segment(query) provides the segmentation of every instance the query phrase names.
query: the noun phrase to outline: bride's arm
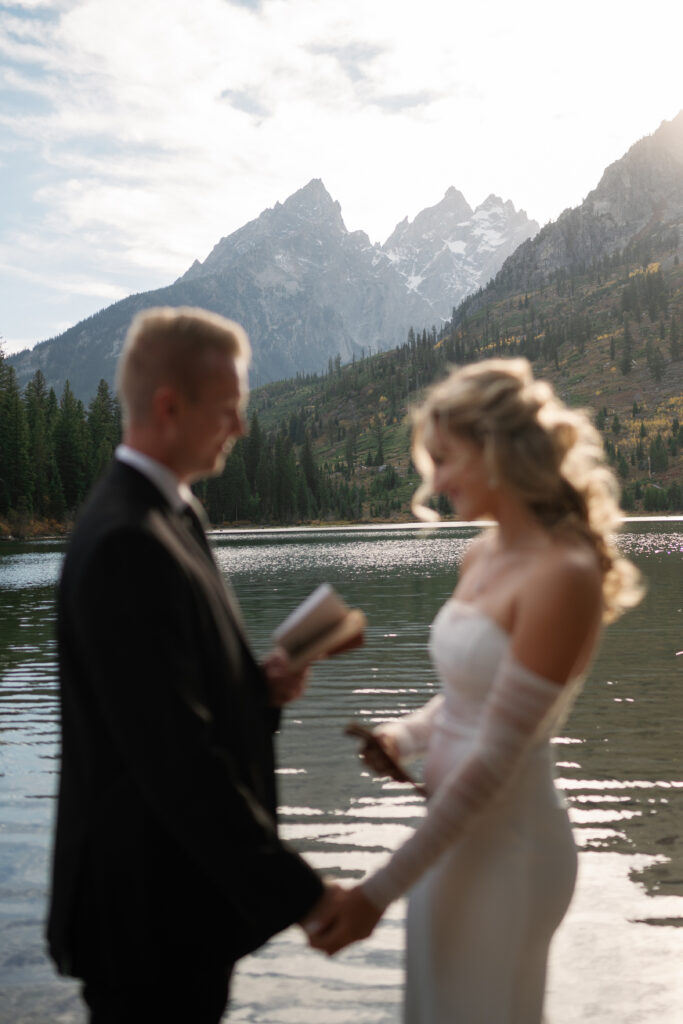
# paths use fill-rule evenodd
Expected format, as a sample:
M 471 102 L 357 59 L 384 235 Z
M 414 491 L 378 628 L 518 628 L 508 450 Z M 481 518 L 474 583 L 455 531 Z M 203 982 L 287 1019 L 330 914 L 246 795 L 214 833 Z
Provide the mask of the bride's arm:
M 380 911 L 410 888 L 497 794 L 516 769 L 547 716 L 551 713 L 580 653 L 595 632 L 600 616 L 600 580 L 591 567 L 567 560 L 565 564 L 554 565 L 539 594 L 536 588 L 526 588 L 530 597 L 521 602 L 509 653 L 500 665 L 485 705 L 473 753 L 444 779 L 429 804 L 427 815 L 407 842 L 396 851 L 387 864 L 362 883 L 363 894 Z

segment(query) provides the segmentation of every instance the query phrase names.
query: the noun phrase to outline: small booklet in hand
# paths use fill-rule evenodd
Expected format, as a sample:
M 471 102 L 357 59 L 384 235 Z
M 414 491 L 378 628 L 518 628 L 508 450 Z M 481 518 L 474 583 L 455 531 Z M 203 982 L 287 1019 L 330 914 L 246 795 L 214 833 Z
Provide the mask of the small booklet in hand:
M 298 671 L 309 663 L 359 646 L 363 643 L 366 618 L 361 609 L 350 609 L 329 584 L 322 584 L 305 599 L 283 622 L 273 634 L 273 642 L 285 648 L 290 656 L 293 671 Z
M 406 782 L 412 785 L 421 796 L 428 796 L 425 787 L 414 779 L 399 763 L 390 756 L 382 743 L 381 739 L 376 736 L 372 730 L 361 724 L 358 720 L 354 719 L 347 724 L 344 730 L 345 734 L 362 740 L 365 749 L 371 748 L 382 767 L 380 773 L 388 776 L 399 782 Z

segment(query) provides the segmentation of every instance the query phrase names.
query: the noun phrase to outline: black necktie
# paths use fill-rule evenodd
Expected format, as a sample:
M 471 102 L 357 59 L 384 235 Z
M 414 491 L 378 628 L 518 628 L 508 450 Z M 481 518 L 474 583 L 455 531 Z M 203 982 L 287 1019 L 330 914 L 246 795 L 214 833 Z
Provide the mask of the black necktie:
M 244 637 L 244 628 L 238 603 L 228 582 L 222 576 L 209 545 L 199 513 L 191 505 L 186 504 L 179 511 L 179 515 L 197 542 L 201 545 L 210 561 L 216 575 L 220 582 L 220 590 L 242 641 L 247 646 Z
M 188 526 L 195 538 L 209 554 L 213 560 L 209 544 L 200 518 L 196 510 L 190 504 L 185 504 L 179 513 Z

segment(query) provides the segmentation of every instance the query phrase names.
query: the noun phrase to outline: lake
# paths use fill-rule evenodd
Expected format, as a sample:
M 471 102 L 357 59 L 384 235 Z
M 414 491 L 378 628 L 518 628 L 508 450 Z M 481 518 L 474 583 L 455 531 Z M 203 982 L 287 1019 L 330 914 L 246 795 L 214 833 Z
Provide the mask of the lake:
M 582 694 L 555 745 L 558 781 L 567 798 L 580 852 L 579 880 L 574 902 L 553 944 L 547 1015 L 552 1024 L 676 1022 L 683 1019 L 683 778 L 681 761 L 683 706 L 683 520 L 628 521 L 620 540 L 621 549 L 639 565 L 649 585 L 644 603 L 608 630 Z M 436 530 L 407 526 L 217 532 L 212 538 L 216 559 L 238 593 L 255 650 L 265 654 L 272 629 L 320 582 L 330 581 L 350 604 L 364 608 L 369 623 L 365 647 L 316 667 L 306 698 L 287 711 L 278 743 L 282 831 L 321 872 L 350 881 L 361 877 L 407 835 L 422 813 L 421 799 L 405 786 L 365 774 L 343 727 L 355 715 L 370 725 L 420 706 L 438 687 L 425 653 L 430 622 L 455 585 L 463 553 L 478 527 L 445 523 Z M 65 548 L 60 541 L 2 542 L 0 550 L 0 1024 L 83 1024 L 76 983 L 56 977 L 45 955 L 42 934 L 58 755 L 54 588 Z M 239 965 L 229 1020 L 261 1024 L 397 1024 L 400 1020 L 404 903 L 394 904 L 370 940 L 330 960 L 308 950 L 298 928 L 289 929 Z

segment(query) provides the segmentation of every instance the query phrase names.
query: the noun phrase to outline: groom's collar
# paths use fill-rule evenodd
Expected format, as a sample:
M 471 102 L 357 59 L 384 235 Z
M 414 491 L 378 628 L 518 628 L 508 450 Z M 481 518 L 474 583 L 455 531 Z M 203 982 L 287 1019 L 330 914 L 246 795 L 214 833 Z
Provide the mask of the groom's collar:
M 174 511 L 181 511 L 189 505 L 196 511 L 200 504 L 188 486 L 180 481 L 170 469 L 151 457 L 125 444 L 119 444 L 116 449 L 114 455 L 116 459 L 138 471 L 158 489 Z

